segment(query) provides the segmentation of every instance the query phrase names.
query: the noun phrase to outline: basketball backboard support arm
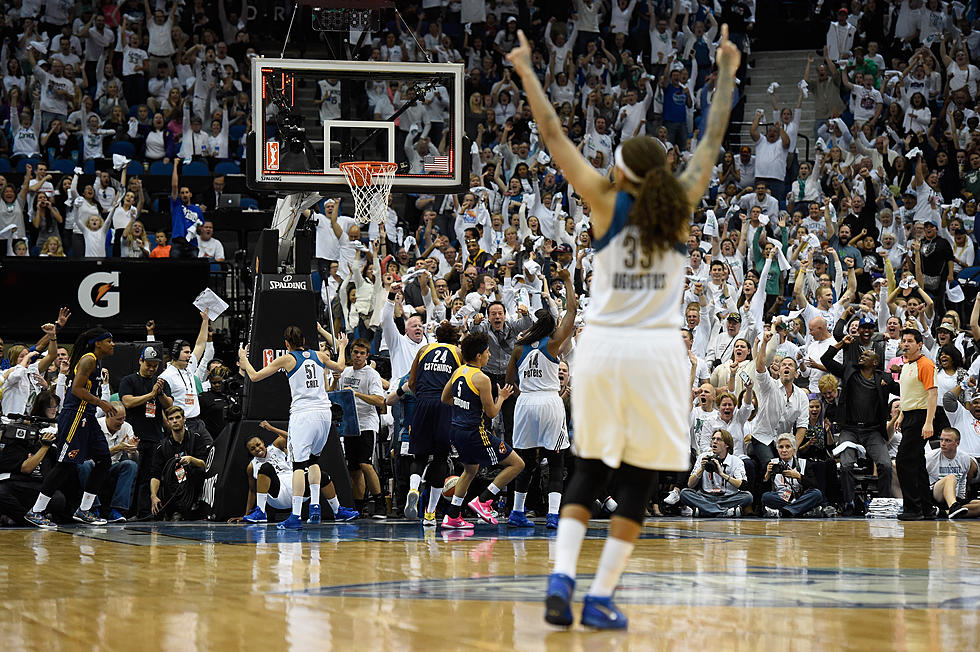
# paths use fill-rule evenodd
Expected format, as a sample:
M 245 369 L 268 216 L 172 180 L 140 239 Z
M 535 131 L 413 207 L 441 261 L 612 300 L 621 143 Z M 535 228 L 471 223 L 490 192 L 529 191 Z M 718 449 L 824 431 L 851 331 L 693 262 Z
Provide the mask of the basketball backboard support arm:
M 311 193 L 297 192 L 278 199 L 274 213 L 272 228 L 278 230 L 279 236 L 278 256 L 280 262 L 286 260 L 290 248 L 293 244 L 296 229 L 301 220 L 303 211 L 311 207 L 323 198 L 319 193 Z

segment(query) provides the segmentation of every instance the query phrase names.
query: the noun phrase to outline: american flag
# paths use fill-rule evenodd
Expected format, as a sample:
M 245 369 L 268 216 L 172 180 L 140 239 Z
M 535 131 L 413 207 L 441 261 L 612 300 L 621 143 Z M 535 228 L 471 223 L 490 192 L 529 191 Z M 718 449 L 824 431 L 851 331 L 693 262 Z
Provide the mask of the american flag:
M 426 172 L 449 173 L 449 156 L 436 156 L 428 155 L 423 158 L 423 170 Z

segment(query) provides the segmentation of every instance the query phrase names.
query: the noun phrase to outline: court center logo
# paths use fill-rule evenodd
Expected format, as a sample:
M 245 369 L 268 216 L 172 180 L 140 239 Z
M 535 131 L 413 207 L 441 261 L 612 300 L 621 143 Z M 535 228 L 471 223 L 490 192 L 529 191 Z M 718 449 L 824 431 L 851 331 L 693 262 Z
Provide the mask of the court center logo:
M 110 272 L 95 272 L 85 277 L 79 285 L 77 298 L 80 308 L 87 314 L 96 318 L 105 318 L 117 315 L 120 311 L 119 278 L 120 274 L 117 270 Z

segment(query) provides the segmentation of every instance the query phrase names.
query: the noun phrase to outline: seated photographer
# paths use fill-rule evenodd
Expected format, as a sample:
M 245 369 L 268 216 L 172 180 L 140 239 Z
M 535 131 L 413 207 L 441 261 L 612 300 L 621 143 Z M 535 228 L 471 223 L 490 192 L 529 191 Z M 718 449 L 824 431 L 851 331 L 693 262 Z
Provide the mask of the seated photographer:
M 711 450 L 700 455 L 688 480 L 688 487 L 680 492 L 680 503 L 693 509 L 695 516 L 715 517 L 720 516 L 737 517 L 741 516 L 742 510 L 753 502 L 752 494 L 741 489 L 746 480 L 745 468 L 741 458 L 729 453 L 733 447 L 733 439 L 728 431 L 719 429 L 713 432 L 711 438 Z M 698 482 L 702 483 L 699 490 L 694 489 Z
M 213 445 L 212 439 L 206 432 L 198 433 L 186 428 L 183 409 L 175 405 L 165 410 L 165 418 L 169 426 L 169 432 L 155 452 L 150 472 L 150 491 L 151 511 L 154 516 L 179 520 L 192 520 L 199 517 L 199 504 L 208 461 Z
M 130 509 L 134 483 L 138 469 L 138 451 L 137 447 L 138 441 L 131 425 L 126 422 L 126 409 L 122 402 L 113 401 L 109 403 L 117 410 L 115 417 L 101 416 L 97 420 L 106 438 L 111 457 L 111 464 L 107 480 L 100 492 L 101 497 L 105 497 L 111 494 L 111 500 L 109 512 L 101 515 L 110 523 L 126 521 L 124 514 Z M 78 466 L 79 481 L 83 487 L 95 465 L 94 461 L 87 460 Z M 96 497 L 94 508 L 100 508 L 100 498 Z
M 778 458 L 771 460 L 768 464 L 764 481 L 771 484 L 771 490 L 762 494 L 762 502 L 766 510 L 766 514 L 772 516 L 795 517 L 803 515 L 823 505 L 825 501 L 823 494 L 816 486 L 811 473 L 807 474 L 807 460 L 796 457 L 796 442 L 792 434 L 779 434 L 776 440 Z
M 49 472 L 55 461 L 46 454 L 54 442 L 57 428 L 53 423 L 51 427 L 40 429 L 27 428 L 25 438 L 16 437 L 16 429 L 6 429 L 2 438 L 3 448 L 0 452 L 0 516 L 21 525 L 27 524 L 23 517 L 36 501 L 45 474 Z M 46 510 L 48 517 L 58 523 L 70 523 L 72 514 L 80 501 L 81 489 L 76 485 L 66 485 L 53 496 Z M 43 390 L 37 395 L 31 416 L 55 419 L 61 402 L 52 390 Z
M 948 427 L 942 430 L 940 437 L 940 448 L 926 451 L 925 457 L 926 467 L 933 498 L 941 508 L 947 508 L 949 519 L 972 518 L 980 517 L 980 500 L 967 501 L 967 483 L 976 481 L 978 470 L 977 462 L 967 454 L 959 451 L 960 433 L 956 428 Z

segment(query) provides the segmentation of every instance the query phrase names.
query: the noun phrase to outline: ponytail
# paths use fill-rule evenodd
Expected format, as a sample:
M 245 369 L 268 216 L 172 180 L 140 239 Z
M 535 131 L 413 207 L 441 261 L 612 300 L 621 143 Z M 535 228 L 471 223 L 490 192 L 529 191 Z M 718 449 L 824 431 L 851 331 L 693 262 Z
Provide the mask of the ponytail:
M 692 208 L 689 204 L 686 191 L 670 169 L 666 150 L 660 141 L 647 135 L 626 140 L 621 146 L 622 165 L 626 179 L 637 187 L 634 203 L 629 216 L 630 222 L 639 232 L 641 249 L 648 253 L 660 253 L 670 249 L 686 239 L 686 233 Z
M 644 176 L 630 214 L 630 222 L 637 227 L 640 237 L 640 243 L 644 251 L 658 253 L 668 250 L 678 243 L 684 241 L 691 211 L 684 188 L 679 181 L 667 168 L 658 166 L 649 169 Z

